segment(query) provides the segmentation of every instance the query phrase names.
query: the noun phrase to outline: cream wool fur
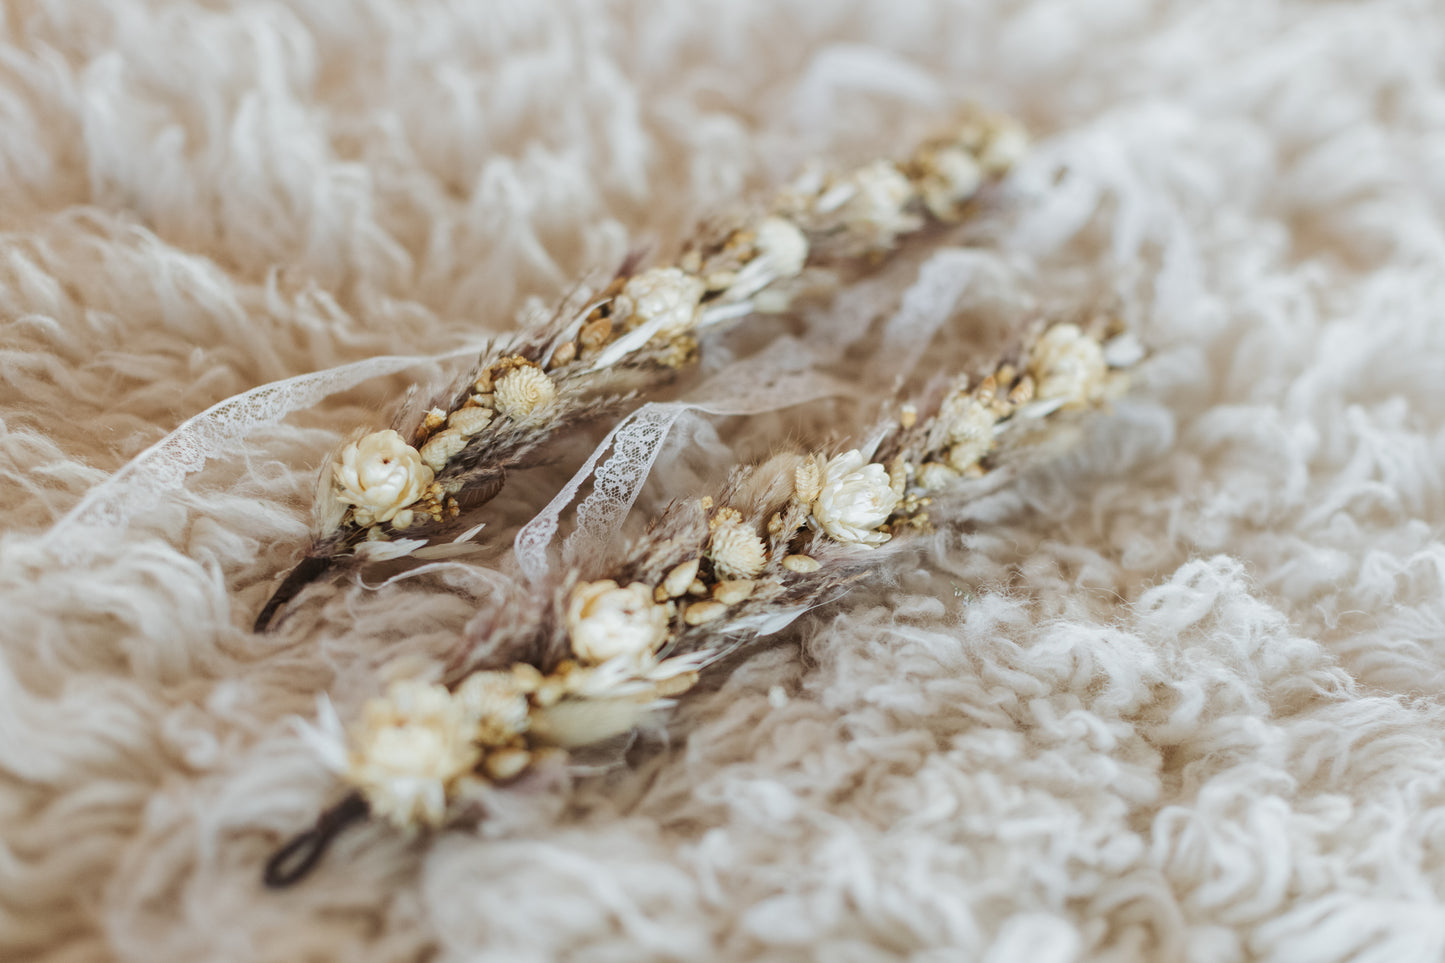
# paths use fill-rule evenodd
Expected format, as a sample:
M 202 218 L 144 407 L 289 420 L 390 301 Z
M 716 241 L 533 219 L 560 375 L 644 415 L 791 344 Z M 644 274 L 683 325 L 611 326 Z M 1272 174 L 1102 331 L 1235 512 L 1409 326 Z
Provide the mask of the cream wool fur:
M 580 2 L 5 0 L 0 28 L 0 958 L 55 961 L 544 960 L 1433 961 L 1445 954 L 1445 174 L 1445 9 L 1427 0 L 1351 4 L 1121 0 L 591 3 Z M 350 832 L 306 882 L 281 895 L 260 887 L 261 862 L 339 792 L 295 726 L 328 690 L 345 718 L 383 682 L 436 659 L 505 581 L 456 562 L 382 586 L 384 572 L 305 595 L 273 636 L 248 632 L 255 610 L 307 541 L 310 491 L 325 456 L 357 425 L 383 426 L 406 385 L 455 369 L 428 361 L 307 402 L 171 469 L 173 485 L 57 532 L 51 527 L 134 457 L 192 415 L 254 386 L 378 355 L 437 355 L 471 346 L 644 242 L 667 252 L 699 217 L 770 189 L 809 157 L 844 163 L 900 153 L 929 122 L 967 98 L 1017 113 L 1037 135 L 1037 149 L 972 239 L 980 250 L 913 254 L 842 298 L 785 322 L 800 344 L 842 340 L 808 364 L 870 385 L 883 318 L 1022 303 L 1117 305 L 1153 351 L 1135 391 L 1064 453 L 976 504 L 885 574 L 719 674 L 622 765 L 578 775 L 570 792 L 518 799 L 484 831 L 408 841 L 381 827 Z M 872 398 L 744 419 L 687 419 L 637 509 L 643 512 L 792 436 L 857 431 Z M 557 463 L 517 479 L 496 507 L 494 540 L 537 511 L 584 458 L 592 435 L 560 445 Z M 936 265 L 974 265 L 978 276 L 938 304 L 926 277 Z M 766 329 L 747 321 L 707 361 L 715 371 Z

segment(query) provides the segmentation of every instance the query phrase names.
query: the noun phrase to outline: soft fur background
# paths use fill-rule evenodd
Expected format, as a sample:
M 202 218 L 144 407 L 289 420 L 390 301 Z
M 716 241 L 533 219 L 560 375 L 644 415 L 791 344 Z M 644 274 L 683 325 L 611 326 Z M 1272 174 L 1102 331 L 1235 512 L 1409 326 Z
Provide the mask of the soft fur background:
M 1350 4 L 1120 0 L 625 3 L 434 0 L 6 0 L 0 8 L 0 613 L 0 957 L 60 961 L 829 959 L 1425 961 L 1445 955 L 1445 395 L 1445 10 L 1431 0 Z M 330 688 L 344 711 L 376 689 L 382 666 L 439 651 L 488 595 L 488 582 L 458 566 L 373 591 L 353 584 L 312 596 L 273 638 L 245 631 L 270 583 L 305 543 L 307 494 L 323 454 L 354 426 L 381 419 L 408 379 L 384 378 L 257 432 L 113 537 L 97 530 L 79 564 L 56 555 L 46 530 L 87 492 L 194 412 L 260 383 L 376 354 L 443 352 L 507 327 L 528 296 L 550 300 L 639 241 L 675 242 L 701 214 L 771 185 L 810 155 L 846 160 L 896 153 L 930 119 L 967 97 L 1019 112 L 1041 141 L 993 222 L 992 285 L 1067 302 L 1114 295 L 1156 352 L 1134 397 L 1092 428 L 1076 452 L 1030 473 L 904 561 L 891 583 L 821 611 L 687 704 L 666 741 L 640 746 L 630 767 L 580 779 L 567 810 L 526 806 L 492 838 L 455 832 L 422 844 L 367 830 L 344 839 L 317 875 L 284 896 L 259 887 L 260 861 L 336 792 L 288 721 Z M 694 424 L 686 481 L 805 422 Z M 499 507 L 525 518 L 570 467 L 562 464 Z M 917 264 L 877 282 L 896 303 Z M 826 333 L 823 310 L 795 322 Z

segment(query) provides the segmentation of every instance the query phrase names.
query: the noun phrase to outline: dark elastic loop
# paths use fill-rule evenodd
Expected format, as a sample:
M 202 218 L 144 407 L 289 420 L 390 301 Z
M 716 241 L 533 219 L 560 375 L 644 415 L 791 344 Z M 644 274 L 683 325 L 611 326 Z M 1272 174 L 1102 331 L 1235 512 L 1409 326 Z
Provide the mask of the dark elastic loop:
M 278 889 L 288 887 L 306 876 L 318 863 L 332 842 L 347 826 L 365 817 L 368 811 L 367 804 L 360 794 L 353 793 L 321 815 L 313 828 L 296 836 L 272 855 L 265 865 L 263 880 L 267 888 Z
M 253 631 L 258 633 L 265 632 L 279 609 L 296 596 L 309 584 L 326 573 L 333 563 L 331 558 L 323 556 L 307 556 L 290 571 L 260 611 L 253 625 Z

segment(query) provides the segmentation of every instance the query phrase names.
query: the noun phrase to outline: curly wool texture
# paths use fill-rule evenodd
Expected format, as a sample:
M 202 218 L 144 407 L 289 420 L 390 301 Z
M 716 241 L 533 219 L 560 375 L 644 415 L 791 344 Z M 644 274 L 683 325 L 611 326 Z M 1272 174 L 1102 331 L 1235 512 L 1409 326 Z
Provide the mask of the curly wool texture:
M 1028 4 L 737 2 L 698 12 L 695 3 L 155 3 L 132 0 L 21 0 L 0 7 L 0 200 L 7 215 L 0 262 L 0 602 L 7 618 L 0 656 L 0 956 L 8 960 L 758 960 L 833 959 L 1438 961 L 1445 868 L 1436 828 L 1445 812 L 1444 546 L 1445 188 L 1440 172 L 1445 16 L 1436 4 L 1043 0 Z M 998 252 L 952 249 L 939 263 L 972 272 L 963 301 L 987 304 L 1022 286 L 1075 306 L 1106 287 L 1155 352 L 1134 394 L 1065 456 L 969 508 L 971 524 L 890 561 L 884 586 L 857 589 L 684 703 L 667 747 L 636 753 L 635 769 L 577 783 L 573 810 L 547 795 L 496 794 L 493 836 L 450 833 L 430 847 L 371 830 L 344 837 L 308 883 L 278 898 L 256 882 L 265 855 L 334 798 L 335 783 L 291 724 L 327 688 L 345 720 L 393 674 L 445 656 L 461 625 L 496 593 L 526 616 L 525 592 L 452 562 L 420 578 L 314 596 L 269 639 L 244 632 L 274 574 L 293 561 L 322 457 L 399 395 L 415 372 L 390 376 L 256 432 L 117 533 L 88 532 L 93 552 L 78 564 L 50 554 L 47 525 L 184 417 L 254 385 L 376 354 L 439 353 L 501 328 L 528 296 L 552 300 L 581 271 L 615 264 L 638 237 L 670 242 L 752 185 L 773 185 L 808 155 L 867 161 L 967 96 L 1020 113 L 1039 144 L 989 231 Z M 876 316 L 909 324 L 937 306 L 926 272 L 869 285 L 870 299 L 789 322 L 844 342 Z M 657 483 L 691 493 L 706 471 L 792 427 L 762 418 L 742 432 L 702 422 Z M 497 512 L 535 512 L 521 484 Z

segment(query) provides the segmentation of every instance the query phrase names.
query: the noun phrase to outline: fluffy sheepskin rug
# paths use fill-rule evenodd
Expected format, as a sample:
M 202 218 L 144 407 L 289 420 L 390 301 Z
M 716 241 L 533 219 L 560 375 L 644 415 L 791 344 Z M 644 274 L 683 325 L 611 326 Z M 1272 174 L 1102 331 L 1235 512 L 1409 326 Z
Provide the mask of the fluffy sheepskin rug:
M 585 2 L 581 0 L 5 0 L 0 23 L 0 958 L 19 961 L 547 960 L 1428 961 L 1445 955 L 1445 177 L 1445 11 L 1429 0 L 1353 4 L 1166 0 Z M 328 691 L 344 717 L 393 675 L 437 657 L 488 598 L 489 576 L 463 561 L 343 580 L 304 595 L 274 634 L 252 635 L 250 619 L 307 542 L 314 477 L 330 450 L 356 426 L 384 424 L 409 383 L 446 377 L 456 358 L 634 249 L 673 250 L 702 216 L 771 190 L 809 158 L 839 164 L 903 153 L 917 133 L 967 99 L 1016 113 L 1038 137 L 1035 151 L 975 233 L 914 254 L 786 321 L 799 357 L 876 393 L 752 418 L 693 418 L 674 435 L 637 509 L 643 512 L 790 438 L 843 439 L 886 390 L 887 320 L 900 304 L 961 316 L 1032 302 L 1061 312 L 1108 303 L 1152 349 L 1133 394 L 1086 428 L 1073 447 L 976 503 L 887 572 L 721 672 L 616 765 L 578 774 L 562 806 L 526 806 L 487 829 L 409 840 L 377 826 L 345 835 L 313 876 L 284 894 L 260 886 L 261 862 L 339 792 L 295 727 Z M 583 432 L 496 502 L 495 539 L 542 506 L 597 440 Z M 254 394 L 136 469 L 123 467 L 190 417 L 247 389 L 378 356 L 421 356 Z M 766 333 L 748 321 L 707 360 L 714 368 Z M 940 294 L 936 277 L 968 268 L 968 282 Z M 956 345 L 928 353 L 923 364 L 960 361 Z

